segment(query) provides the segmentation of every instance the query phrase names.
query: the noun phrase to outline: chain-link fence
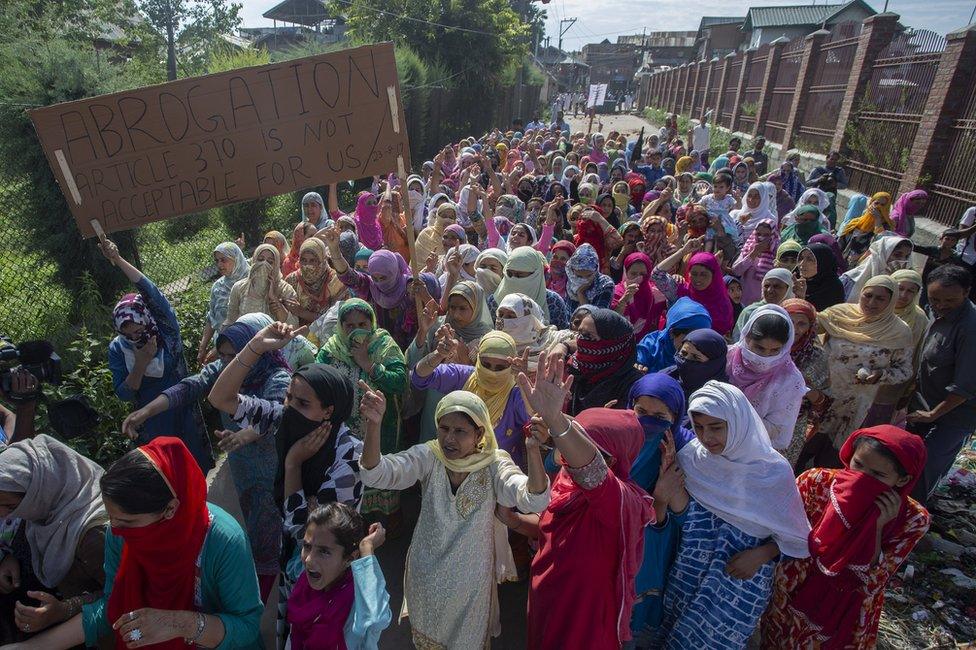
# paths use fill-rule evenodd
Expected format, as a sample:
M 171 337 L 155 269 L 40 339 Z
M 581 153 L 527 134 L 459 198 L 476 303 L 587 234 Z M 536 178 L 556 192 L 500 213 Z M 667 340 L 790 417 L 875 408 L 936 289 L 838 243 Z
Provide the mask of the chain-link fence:
M 45 339 L 65 345 L 83 325 L 93 332 L 104 332 L 110 325 L 109 314 L 114 302 L 105 298 L 97 283 L 86 276 L 86 268 L 63 270 L 43 249 L 22 222 L 23 216 L 16 208 L 20 196 L 29 189 L 16 183 L 0 184 L 0 240 L 6 242 L 5 252 L 0 256 L 0 333 L 15 341 Z M 243 234 L 248 252 L 260 243 L 266 231 L 279 230 L 290 240 L 292 229 L 300 218 L 300 192 L 261 200 L 251 205 L 232 206 L 145 225 L 133 231 L 132 261 L 172 299 L 178 300 L 180 295 L 199 285 L 211 283 L 217 275 L 211 253 L 220 242 L 234 240 Z M 353 190 L 340 191 L 340 206 L 349 207 Z M 64 224 L 64 228 L 76 228 L 74 221 Z

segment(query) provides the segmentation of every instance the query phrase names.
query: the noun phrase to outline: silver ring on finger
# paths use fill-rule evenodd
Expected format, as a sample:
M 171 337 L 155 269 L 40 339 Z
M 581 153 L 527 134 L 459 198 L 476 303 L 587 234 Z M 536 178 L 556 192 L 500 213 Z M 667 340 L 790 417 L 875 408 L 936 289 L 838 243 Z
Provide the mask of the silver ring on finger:
M 29 632 L 31 627 L 29 623 L 25 623 L 23 626 L 23 629 L 25 632 Z
M 130 631 L 129 637 L 129 641 L 137 641 L 143 638 L 143 634 L 139 628 L 135 628 Z

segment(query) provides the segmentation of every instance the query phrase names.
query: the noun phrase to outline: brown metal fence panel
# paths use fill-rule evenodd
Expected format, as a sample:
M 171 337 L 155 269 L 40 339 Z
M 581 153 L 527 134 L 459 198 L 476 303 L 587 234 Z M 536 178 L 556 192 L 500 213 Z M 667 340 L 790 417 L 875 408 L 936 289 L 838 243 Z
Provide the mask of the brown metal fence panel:
M 971 90 L 964 112 L 950 126 L 949 143 L 940 170 L 928 189 L 930 199 L 926 216 L 946 225 L 955 226 L 965 210 L 970 206 L 976 205 L 976 85 Z
M 758 101 L 761 94 L 770 52 L 770 45 L 766 44 L 760 47 L 754 54 L 747 71 L 746 82 L 743 94 L 740 101 L 740 112 L 737 127 L 739 131 L 753 133 L 756 129 L 755 119 L 758 108 Z
M 710 110 L 714 112 L 718 99 L 718 90 L 723 69 L 723 64 L 719 61 L 713 61 L 708 64 L 711 68 L 711 83 L 707 89 L 707 93 L 704 102 L 704 109 L 706 112 Z M 713 115 L 712 120 L 715 119 Z
M 928 30 L 907 30 L 896 35 L 875 60 L 867 90 L 856 110 L 856 115 L 848 127 L 849 166 L 852 171 L 849 187 L 865 193 L 884 191 L 895 193 L 899 187 L 937 69 L 946 44 L 944 37 Z
M 786 125 L 792 105 L 794 97 L 799 90 L 796 86 L 804 51 L 804 39 L 795 39 L 783 48 L 776 76 L 773 80 L 772 96 L 767 120 L 764 129 L 764 134 L 770 141 L 780 143 L 784 142 Z
M 844 33 L 832 34 L 830 39 L 822 45 L 816 59 L 812 62 L 815 67 L 811 86 L 804 91 L 808 93 L 808 98 L 803 116 L 798 121 L 796 145 L 805 151 L 826 153 L 830 145 L 837 127 L 837 120 L 846 91 L 859 38 L 855 36 L 840 38 Z
M 716 121 L 727 128 L 734 128 L 731 123 L 743 61 L 742 55 L 738 54 L 733 60 L 730 68 L 730 72 L 728 80 L 722 100 L 722 114 L 718 116 Z

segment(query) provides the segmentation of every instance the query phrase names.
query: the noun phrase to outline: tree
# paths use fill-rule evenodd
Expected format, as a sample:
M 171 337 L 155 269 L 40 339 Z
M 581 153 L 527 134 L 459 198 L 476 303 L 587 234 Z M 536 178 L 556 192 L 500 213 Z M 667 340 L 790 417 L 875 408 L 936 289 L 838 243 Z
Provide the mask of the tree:
M 177 54 L 179 50 L 184 76 L 202 72 L 210 55 L 220 42 L 220 36 L 232 32 L 241 22 L 240 14 L 241 4 L 224 0 L 141 0 L 139 6 L 154 27 L 165 34 L 167 54 L 167 80 L 177 80 Z
M 507 0 L 332 0 L 332 10 L 345 15 L 350 36 L 360 42 L 375 42 L 382 35 L 408 47 L 424 61 L 442 68 L 448 73 L 457 90 L 453 95 L 455 114 L 464 116 L 460 123 L 452 125 L 457 132 L 475 130 L 489 123 L 492 116 L 484 107 L 492 106 L 502 71 L 521 62 L 527 53 L 529 28 Z M 440 80 L 429 80 L 434 86 Z

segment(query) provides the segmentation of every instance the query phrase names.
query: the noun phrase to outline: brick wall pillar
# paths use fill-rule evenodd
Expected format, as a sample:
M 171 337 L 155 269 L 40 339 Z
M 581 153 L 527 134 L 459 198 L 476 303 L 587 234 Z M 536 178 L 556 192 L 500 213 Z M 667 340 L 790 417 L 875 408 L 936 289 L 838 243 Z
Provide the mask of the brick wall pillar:
M 976 24 L 951 33 L 946 36 L 947 46 L 940 60 L 912 148 L 910 157 L 899 188 L 899 194 L 910 191 L 927 181 L 937 180 L 945 165 L 952 163 L 943 156 L 948 147 L 952 132 L 951 125 L 956 119 L 963 119 L 969 92 L 976 83 L 976 68 L 973 64 L 976 59 Z
M 717 79 L 716 71 L 718 68 L 718 58 L 714 57 L 708 62 L 707 66 L 706 80 L 698 118 L 703 119 L 705 112 L 709 109 L 708 100 L 710 91 Z
M 776 81 L 783 48 L 789 41 L 785 37 L 780 37 L 770 43 L 766 67 L 758 100 L 755 118 L 755 129 L 757 134 L 763 133 L 763 128 L 768 118 L 773 96 L 773 91 Z
M 714 118 L 712 122 L 717 125 L 722 124 L 722 112 L 724 108 L 726 90 L 730 81 L 732 63 L 735 57 L 735 53 L 730 53 L 726 55 L 722 64 L 718 89 L 714 111 Z
M 839 113 L 831 148 L 842 151 L 846 144 L 845 135 L 847 123 L 855 118 L 859 103 L 865 95 L 872 73 L 872 67 L 880 51 L 890 43 L 892 38 L 901 28 L 898 22 L 899 16 L 893 13 L 880 13 L 865 19 L 849 77 L 847 89 Z
M 749 68 L 751 67 L 757 48 L 750 48 L 743 53 L 743 59 L 738 80 L 733 80 L 733 83 L 737 83 L 737 88 L 729 128 L 734 132 L 737 128 L 738 119 L 741 113 L 741 106 L 749 75 Z
M 699 83 L 704 73 L 702 69 L 705 62 L 703 61 L 699 61 L 694 64 L 694 72 L 692 75 L 692 84 L 691 97 L 688 112 L 689 120 L 695 113 L 696 107 L 700 101 Z
M 812 83 L 815 73 L 822 45 L 832 34 L 826 30 L 819 30 L 806 36 L 804 42 L 804 48 L 796 83 L 796 90 L 786 122 L 782 146 L 785 158 L 785 152 L 792 148 L 795 137 L 796 130 L 801 123 L 805 112 L 808 96 L 807 90 Z

